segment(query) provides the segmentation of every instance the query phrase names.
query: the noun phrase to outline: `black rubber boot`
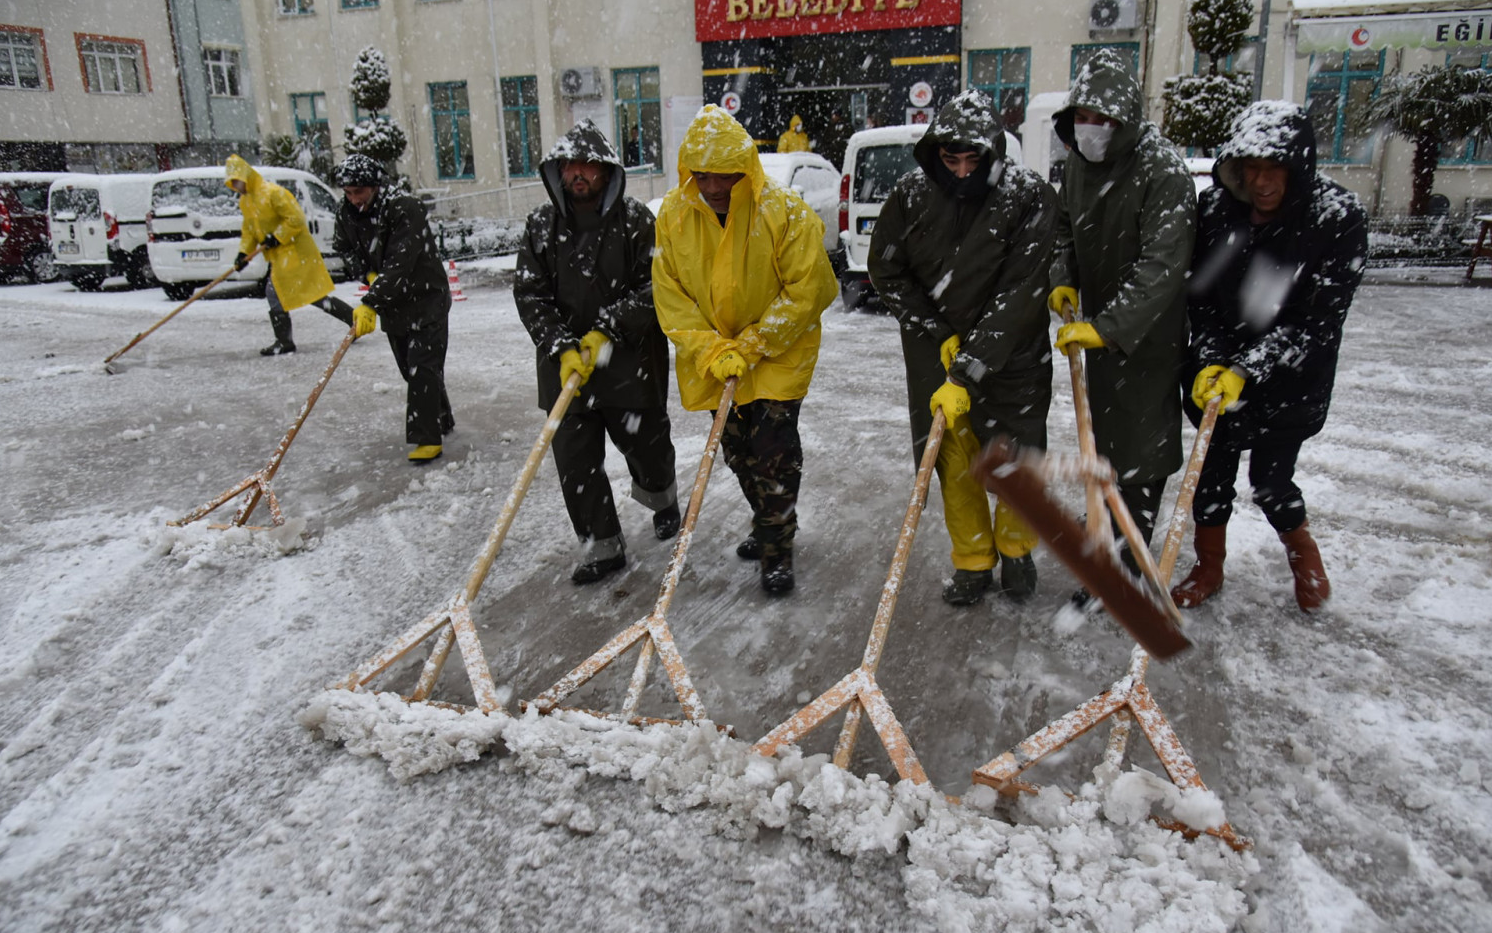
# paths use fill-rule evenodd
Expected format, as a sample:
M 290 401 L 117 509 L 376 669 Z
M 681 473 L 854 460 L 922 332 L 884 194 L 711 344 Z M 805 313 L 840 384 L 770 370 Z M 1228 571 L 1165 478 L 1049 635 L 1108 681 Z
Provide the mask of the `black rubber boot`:
M 761 559 L 761 587 L 768 593 L 774 595 L 786 594 L 795 587 L 792 551 L 781 551 L 771 556 L 764 555 Z
M 950 605 L 959 606 L 976 605 L 993 585 L 993 574 L 991 570 L 968 571 L 964 570 L 955 570 L 951 581 L 944 586 L 941 598 Z
M 296 352 L 295 344 L 278 341 L 264 348 L 259 351 L 261 356 L 273 356 L 289 354 Z
M 752 532 L 737 545 L 736 553 L 739 558 L 750 561 L 756 561 L 762 559 L 763 549 L 760 541 Z
M 1000 556 L 1000 581 L 1002 593 L 1016 603 L 1022 603 L 1034 596 L 1038 578 L 1037 569 L 1031 554 L 1020 557 Z
M 653 523 L 656 539 L 661 540 L 667 540 L 673 538 L 679 531 L 681 520 L 680 510 L 676 504 L 657 510 L 653 516 Z
M 571 581 L 579 586 L 597 582 L 614 572 L 623 569 L 626 565 L 625 554 L 592 561 L 578 565 L 571 574 Z

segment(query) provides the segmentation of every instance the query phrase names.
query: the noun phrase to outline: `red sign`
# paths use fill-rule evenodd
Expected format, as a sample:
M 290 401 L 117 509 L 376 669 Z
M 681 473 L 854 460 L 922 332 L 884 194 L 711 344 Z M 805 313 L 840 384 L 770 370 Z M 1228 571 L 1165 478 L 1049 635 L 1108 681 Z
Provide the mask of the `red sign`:
M 859 31 L 954 25 L 961 24 L 961 0 L 696 0 L 696 40 L 702 42 L 793 35 L 827 34 Z

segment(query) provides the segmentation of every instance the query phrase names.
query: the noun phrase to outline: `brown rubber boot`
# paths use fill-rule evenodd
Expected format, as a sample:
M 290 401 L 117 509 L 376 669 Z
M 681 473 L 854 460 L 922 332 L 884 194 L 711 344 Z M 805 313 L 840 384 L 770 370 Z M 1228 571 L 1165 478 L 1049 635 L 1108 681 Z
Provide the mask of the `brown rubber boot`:
M 1287 558 L 1294 578 L 1297 603 L 1303 611 L 1312 612 L 1319 608 L 1331 595 L 1330 584 L 1317 546 L 1309 532 L 1307 520 L 1297 528 L 1279 535 L 1287 550 Z
M 1226 524 L 1214 526 L 1197 525 L 1194 544 L 1197 561 L 1185 579 L 1171 590 L 1171 597 L 1179 608 L 1191 608 L 1199 605 L 1215 594 L 1222 586 L 1224 579 L 1223 565 L 1226 554 Z

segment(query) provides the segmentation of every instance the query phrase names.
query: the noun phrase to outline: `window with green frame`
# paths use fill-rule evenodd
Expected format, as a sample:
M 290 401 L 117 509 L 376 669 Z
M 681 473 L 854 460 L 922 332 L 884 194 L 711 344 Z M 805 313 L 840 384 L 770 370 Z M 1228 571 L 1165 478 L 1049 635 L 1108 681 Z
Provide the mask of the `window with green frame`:
M 375 8 L 379 6 L 379 0 L 340 0 L 340 7 L 344 10 L 349 10 Z
M 1000 113 L 1005 129 L 1017 134 L 1024 120 L 1028 96 L 1030 61 L 1030 48 L 970 50 L 968 60 L 968 82 L 970 87 L 980 90 L 991 97 Z
M 1323 163 L 1367 163 L 1371 157 L 1376 128 L 1366 115 L 1367 108 L 1377 93 L 1382 74 L 1383 50 L 1317 52 L 1311 56 L 1306 105 L 1316 135 L 1318 158 Z
M 1440 164 L 1461 165 L 1479 165 L 1492 164 L 1492 138 L 1477 134 L 1455 143 L 1451 143 L 1441 147 Z M 1492 50 L 1470 48 L 1455 50 L 1447 53 L 1446 66 L 1458 65 L 1469 69 L 1492 70 Z
M 531 176 L 537 174 L 542 159 L 537 78 L 533 76 L 503 77 L 501 84 L 503 126 L 507 151 L 507 170 L 510 177 Z
M 1258 48 L 1258 37 L 1249 37 L 1244 46 L 1218 63 L 1219 72 L 1239 74 L 1252 74 L 1256 67 Z M 1211 56 L 1198 52 L 1194 54 L 1194 75 L 1202 75 L 1208 72 Z
M 643 167 L 651 171 L 662 172 L 661 104 L 659 71 L 657 67 L 640 68 L 616 69 L 612 72 L 616 138 L 622 151 L 623 164 L 628 167 Z
M 331 141 L 327 106 L 325 93 L 320 92 L 290 93 L 294 129 L 294 135 L 298 138 L 310 140 L 314 149 L 328 151 L 331 147 Z
M 1112 49 L 1123 57 L 1128 55 L 1132 71 L 1138 78 L 1140 59 L 1140 43 L 1107 43 L 1077 44 L 1072 46 L 1070 58 L 1070 79 L 1074 78 L 1099 52 L 1105 49 Z
M 468 91 L 466 81 L 427 84 L 434 128 L 435 156 L 438 176 L 443 179 L 475 178 Z

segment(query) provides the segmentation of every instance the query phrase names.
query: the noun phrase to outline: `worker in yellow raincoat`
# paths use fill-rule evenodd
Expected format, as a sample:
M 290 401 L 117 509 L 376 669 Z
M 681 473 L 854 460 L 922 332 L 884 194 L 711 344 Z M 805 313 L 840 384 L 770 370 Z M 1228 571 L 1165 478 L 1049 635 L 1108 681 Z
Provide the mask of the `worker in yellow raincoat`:
M 694 411 L 718 408 L 726 379 L 739 379 L 721 443 L 726 461 L 737 477 L 754 514 L 751 534 L 736 548 L 739 556 L 760 561 L 761 585 L 771 594 L 793 589 L 793 543 L 797 528 L 796 507 L 803 460 L 797 420 L 816 365 L 820 341 L 820 315 L 837 294 L 836 279 L 823 246 L 823 223 L 798 195 L 766 177 L 750 134 L 724 110 L 708 104 L 691 123 L 679 151 L 679 185 L 666 195 L 656 225 L 657 248 L 653 262 L 654 299 L 661 328 L 676 347 L 676 372 L 683 408 Z
M 790 120 L 789 129 L 779 136 L 777 147 L 778 153 L 806 152 L 811 151 L 812 147 L 810 140 L 804 129 L 804 122 L 800 115 L 794 114 Z
M 260 351 L 261 355 L 272 356 L 295 352 L 289 311 L 312 303 L 350 327 L 353 321 L 351 306 L 331 295 L 334 286 L 323 261 L 320 250 L 309 230 L 303 213 L 293 194 L 279 185 L 265 179 L 244 159 L 234 153 L 226 160 L 226 184 L 240 195 L 239 206 L 243 217 L 241 242 L 233 267 L 240 272 L 247 264 L 249 253 L 261 246 L 271 270 L 266 290 L 275 342 Z

